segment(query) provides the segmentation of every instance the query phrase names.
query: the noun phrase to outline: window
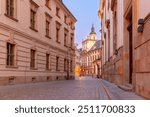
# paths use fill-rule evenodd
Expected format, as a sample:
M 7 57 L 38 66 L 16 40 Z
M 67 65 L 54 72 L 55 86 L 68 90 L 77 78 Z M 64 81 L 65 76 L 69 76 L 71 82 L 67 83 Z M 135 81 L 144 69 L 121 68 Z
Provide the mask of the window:
M 7 43 L 7 66 L 15 66 L 15 45 L 10 43 Z
M 67 65 L 67 59 L 64 59 L 64 71 L 68 70 L 66 69 Z
M 56 16 L 60 18 L 60 10 L 57 6 L 56 9 Z
M 31 68 L 35 68 L 35 55 L 36 51 L 32 49 L 31 50 L 30 55 L 31 53 L 30 57 L 31 61 L 30 59 L 30 66 Z
M 30 21 L 31 25 L 31 28 L 35 29 L 35 16 L 36 12 L 31 9 L 31 23 Z
M 70 62 L 70 72 L 74 71 L 73 70 L 73 66 L 72 68 L 73 64 L 72 59 Z
M 73 37 L 75 35 L 71 34 L 70 42 L 70 46 L 73 50 L 74 43 L 73 45 L 74 42 Z
M 64 46 L 67 46 L 67 42 L 68 38 L 67 40 L 68 36 L 68 30 L 66 29 L 64 29 Z
M 64 23 L 68 24 L 67 23 L 67 17 L 68 16 L 64 15 Z
M 46 0 L 46 5 L 50 10 L 51 5 L 50 7 L 51 3 L 51 0 Z
M 5 9 L 7 10 L 6 14 L 11 17 L 14 17 L 14 0 L 7 0 L 6 5 L 7 8 Z
M 49 37 L 49 28 L 50 22 L 46 20 L 46 36 Z
M 47 13 L 46 14 L 46 24 L 45 29 L 46 35 L 45 36 L 49 38 L 51 38 L 50 35 L 50 21 L 52 17 Z
M 56 71 L 59 71 L 59 57 L 57 55 L 56 60 Z
M 56 42 L 59 42 L 59 33 L 60 29 L 58 28 L 56 28 Z
M 39 6 L 34 2 L 35 1 L 30 0 L 31 4 L 30 15 L 30 28 L 34 30 L 35 31 L 37 31 L 37 10 Z
M 56 42 L 60 43 L 60 28 L 61 24 L 58 22 L 56 22 Z
M 64 46 L 67 46 L 66 42 L 67 44 L 67 35 L 68 34 L 64 33 Z
M 5 15 L 15 21 L 19 21 L 16 19 L 17 12 L 16 11 L 17 5 L 16 4 L 16 0 L 6 0 L 6 11 Z
M 49 70 L 50 68 L 50 54 L 46 54 L 46 69 Z
M 76 29 L 75 28 L 75 26 L 73 25 L 75 25 L 73 21 L 71 21 L 70 24 L 72 30 Z

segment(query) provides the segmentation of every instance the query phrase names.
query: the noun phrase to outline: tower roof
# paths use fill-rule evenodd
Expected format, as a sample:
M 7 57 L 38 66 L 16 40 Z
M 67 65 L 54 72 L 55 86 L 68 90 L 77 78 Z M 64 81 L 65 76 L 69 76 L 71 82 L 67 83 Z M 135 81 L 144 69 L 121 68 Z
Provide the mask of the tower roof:
M 96 34 L 95 31 L 94 25 L 92 23 L 92 26 L 90 34 Z

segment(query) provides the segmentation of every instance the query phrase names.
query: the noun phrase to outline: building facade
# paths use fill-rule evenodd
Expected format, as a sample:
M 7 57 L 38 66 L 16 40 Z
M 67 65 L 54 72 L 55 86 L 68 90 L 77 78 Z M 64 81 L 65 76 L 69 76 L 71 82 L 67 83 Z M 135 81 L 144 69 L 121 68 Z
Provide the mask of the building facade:
M 88 75 L 93 76 L 100 77 L 101 73 L 101 48 L 100 44 L 101 42 L 99 39 L 98 41 L 96 35 L 95 31 L 94 26 L 92 26 L 91 31 L 89 35 L 82 43 L 81 61 L 81 75 Z
M 18 0 L 1 0 L 0 3 L 0 85 L 34 82 L 43 81 L 53 80 L 66 79 L 74 78 L 74 59 L 75 55 L 74 44 L 74 37 L 75 25 L 76 19 L 67 8 L 61 0 Z
M 150 58 L 149 52 L 150 52 L 149 46 L 150 48 L 150 36 L 148 32 L 150 25 L 150 9 L 147 4 L 150 4 L 150 0 L 101 0 L 100 3 L 99 18 L 100 16 L 102 29 L 101 28 L 102 40 L 102 77 L 105 79 L 115 83 L 121 88 L 127 90 L 132 90 L 136 92 L 138 94 L 146 98 L 150 99 L 150 87 L 149 85 L 150 81 L 150 66 L 149 62 Z
M 76 45 L 75 52 L 75 75 L 79 77 L 81 73 L 81 55 L 80 57 L 82 49 L 80 48 L 79 50 Z

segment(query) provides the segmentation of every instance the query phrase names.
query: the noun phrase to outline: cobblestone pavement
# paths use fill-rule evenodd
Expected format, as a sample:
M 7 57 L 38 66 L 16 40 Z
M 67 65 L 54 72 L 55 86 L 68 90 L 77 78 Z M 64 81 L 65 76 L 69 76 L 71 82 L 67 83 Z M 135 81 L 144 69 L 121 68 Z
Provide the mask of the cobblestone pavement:
M 107 82 L 109 81 L 101 80 L 102 83 L 105 88 L 106 88 L 107 92 L 108 93 L 111 100 L 143 100 L 145 99 L 137 95 L 133 92 L 128 92 L 123 90 L 119 88 L 118 87 L 118 86 L 112 83 Z
M 41 99 L 46 100 L 44 99 L 51 100 L 90 100 L 117 99 L 143 99 L 133 93 L 129 93 L 125 92 L 111 84 L 107 82 L 93 78 L 87 77 L 79 77 L 81 78 L 76 78 L 76 80 L 53 81 L 47 82 L 38 83 L 24 84 L 14 85 L 4 86 L 0 86 L 0 98 L 1 100 L 6 99 L 19 100 L 17 99 L 29 100 L 36 99 L 40 100 Z M 125 96 L 126 98 L 123 97 Z

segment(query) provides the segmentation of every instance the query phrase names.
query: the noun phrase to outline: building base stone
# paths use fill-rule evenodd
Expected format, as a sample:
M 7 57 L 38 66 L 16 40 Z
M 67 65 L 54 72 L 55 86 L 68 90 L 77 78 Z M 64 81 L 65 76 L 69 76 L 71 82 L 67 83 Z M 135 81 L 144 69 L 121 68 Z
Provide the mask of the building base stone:
M 42 82 L 46 82 L 60 80 L 66 80 L 66 76 L 37 76 L 39 77 L 30 76 L 26 77 L 22 76 L 11 76 L 9 77 L 0 77 L 0 86 L 9 85 L 21 84 L 28 83 L 33 83 Z M 74 80 L 75 78 L 75 76 L 71 76 L 70 75 L 69 80 Z
M 106 62 L 105 65 L 102 66 L 102 78 L 109 81 L 110 82 L 114 83 L 118 85 L 124 84 L 123 83 L 123 54 L 122 56 L 123 51 L 123 47 L 122 47 L 118 49 L 118 51 L 117 55 L 113 55 L 115 56 L 108 59 L 110 60 Z

